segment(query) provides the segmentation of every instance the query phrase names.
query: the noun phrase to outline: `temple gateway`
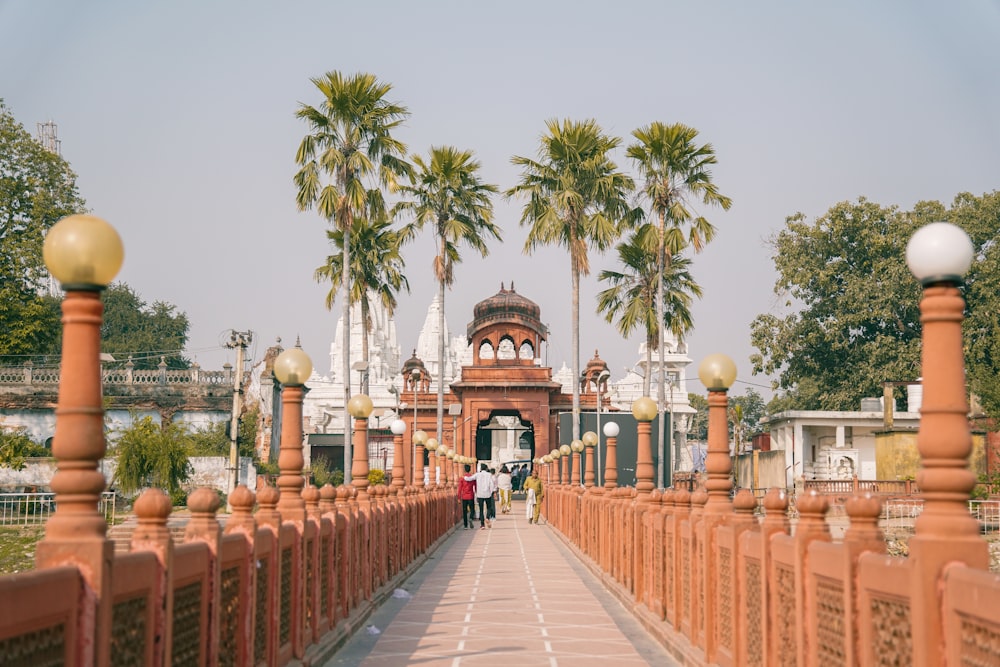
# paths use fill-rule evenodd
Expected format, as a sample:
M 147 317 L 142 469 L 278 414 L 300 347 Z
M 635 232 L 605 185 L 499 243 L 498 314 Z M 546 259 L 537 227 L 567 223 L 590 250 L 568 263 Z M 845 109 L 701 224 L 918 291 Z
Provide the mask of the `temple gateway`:
M 498 465 L 540 457 L 570 440 L 571 432 L 560 433 L 560 414 L 565 428 L 572 413 L 572 373 L 564 362 L 557 373 L 544 363 L 543 348 L 550 334 L 537 304 L 515 290 L 513 283 L 475 305 L 464 336 L 450 336 L 446 324 L 444 366 L 439 368 L 438 353 L 440 302 L 435 295 L 411 356 L 402 362 L 395 323 L 380 306 L 373 308 L 367 364 L 362 359 L 360 313 L 352 310 L 351 343 L 353 378 L 338 377 L 343 364 L 343 322 L 341 317 L 330 353 L 330 374 L 324 377 L 315 372 L 308 382 L 304 408 L 307 457 L 327 457 L 332 467 L 343 467 L 343 382 L 352 382 L 352 394 L 365 390 L 375 405 L 369 424 L 369 467 L 391 471 L 393 448 L 389 426 L 396 418 L 405 421 L 404 451 L 414 452 L 412 434 L 420 429 L 460 454 Z M 643 375 L 651 371 L 657 379 L 661 362 L 655 351 L 647 369 L 644 343 L 640 349 L 640 361 L 617 378 L 595 350 L 580 377 L 580 408 L 585 426 L 589 415 L 628 413 L 633 400 L 642 394 Z M 686 346 L 670 338 L 661 363 L 669 378 L 667 410 L 671 416 L 672 438 L 685 439 L 690 415 L 695 412 L 687 400 L 686 367 L 691 363 Z M 441 434 L 437 434 L 437 386 L 444 382 L 444 421 Z M 404 461 L 407 480 L 414 462 Z M 681 456 L 690 458 L 687 446 Z

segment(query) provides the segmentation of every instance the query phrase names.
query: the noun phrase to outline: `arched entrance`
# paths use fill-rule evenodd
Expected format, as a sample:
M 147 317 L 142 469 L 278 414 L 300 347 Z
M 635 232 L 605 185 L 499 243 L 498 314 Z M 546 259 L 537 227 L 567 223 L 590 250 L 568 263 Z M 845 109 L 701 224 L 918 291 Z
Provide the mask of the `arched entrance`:
M 523 419 L 519 411 L 508 409 L 497 409 L 491 411 L 486 419 L 478 422 L 475 438 L 476 444 L 475 455 L 479 461 L 492 461 L 500 465 L 508 461 L 533 459 L 535 454 L 534 424 Z

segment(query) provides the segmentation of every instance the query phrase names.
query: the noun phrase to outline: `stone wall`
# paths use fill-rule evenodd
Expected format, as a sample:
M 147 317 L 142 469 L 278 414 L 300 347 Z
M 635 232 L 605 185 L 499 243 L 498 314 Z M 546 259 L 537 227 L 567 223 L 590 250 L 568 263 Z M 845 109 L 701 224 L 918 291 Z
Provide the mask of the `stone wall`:
M 54 459 L 29 459 L 22 471 L 0 466 L 0 492 L 51 492 L 49 484 L 56 471 L 56 463 Z M 213 488 L 225 493 L 228 485 L 228 457 L 191 457 L 189 460 L 194 471 L 184 487 L 189 490 L 202 486 Z M 239 464 L 239 481 L 252 491 L 256 491 L 257 473 L 251 458 L 241 456 Z M 100 460 L 100 468 L 105 477 L 107 487 L 110 488 L 117 462 L 113 457 Z

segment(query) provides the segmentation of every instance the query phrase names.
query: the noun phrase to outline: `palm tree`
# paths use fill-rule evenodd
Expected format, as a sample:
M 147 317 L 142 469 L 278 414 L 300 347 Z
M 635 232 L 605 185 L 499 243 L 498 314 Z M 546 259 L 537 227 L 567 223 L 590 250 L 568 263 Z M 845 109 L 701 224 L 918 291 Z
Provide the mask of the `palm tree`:
M 515 155 L 511 163 L 522 167 L 521 182 L 504 193 L 508 197 L 524 195 L 527 199 L 519 223 L 530 226 L 524 249 L 529 255 L 537 246 L 554 244 L 569 249 L 572 286 L 572 371 L 574 379 L 580 378 L 579 345 L 579 278 L 590 274 L 588 251 L 590 245 L 602 252 L 610 247 L 619 237 L 624 226 L 634 224 L 637 212 L 628 205 L 628 197 L 634 188 L 632 179 L 620 171 L 608 154 L 620 144 L 620 139 L 605 135 L 595 120 L 574 121 L 566 119 L 561 122 L 553 119 L 546 122 L 548 133 L 542 137 L 537 160 Z M 579 439 L 580 395 L 579 381 L 575 379 L 573 388 L 573 440 Z
M 728 210 L 731 206 L 731 199 L 721 194 L 711 179 L 710 166 L 717 163 L 712 144 L 696 145 L 697 130 L 680 123 L 668 125 L 660 122 L 655 122 L 632 132 L 637 142 L 628 147 L 627 154 L 640 171 L 643 180 L 642 193 L 652 212 L 658 217 L 659 233 L 657 307 L 661 322 L 664 309 L 662 276 L 669 256 L 685 245 L 690 245 L 697 254 L 714 237 L 715 227 L 693 209 L 694 200 Z M 666 379 L 663 370 L 663 340 L 661 335 L 657 345 L 659 353 L 660 381 L 658 385 L 658 403 L 661 414 L 658 431 L 658 446 L 659 458 L 657 478 L 660 485 L 664 483 L 664 421 L 662 417 Z M 679 442 L 673 459 L 675 470 L 680 457 Z
M 600 272 L 598 279 L 611 285 L 599 293 L 597 312 L 603 314 L 609 323 L 617 320 L 617 329 L 624 338 L 640 328 L 646 335 L 646 372 L 643 379 L 643 395 L 649 395 L 652 365 L 651 352 L 661 339 L 661 321 L 664 329 L 671 331 L 678 340 L 683 340 L 693 323 L 691 309 L 693 298 L 702 296 L 702 290 L 690 273 L 691 260 L 679 254 L 672 255 L 663 276 L 663 282 L 669 296 L 660 320 L 656 302 L 659 280 L 657 253 L 657 229 L 647 223 L 634 232 L 627 241 L 616 246 L 621 270 L 605 270 Z
M 373 181 L 393 191 L 400 176 L 408 174 L 410 167 L 405 161 L 406 146 L 390 135 L 409 115 L 406 107 L 386 100 L 392 85 L 381 82 L 373 74 L 361 73 L 345 76 L 336 70 L 311 79 L 323 98 L 319 107 L 301 104 L 295 115 L 307 123 L 309 131 L 303 138 L 296 153 L 296 163 L 301 167 L 294 177 L 299 211 L 317 208 L 321 216 L 344 234 L 343 247 L 343 265 L 350 267 L 350 232 L 356 215 L 377 220 L 384 215 L 385 205 L 380 189 L 369 187 L 367 181 Z M 343 371 L 344 383 L 344 422 L 345 482 L 350 482 L 351 454 L 351 423 L 346 411 L 350 398 L 350 298 L 345 298 L 343 303 L 344 341 Z
M 356 217 L 349 234 L 352 244 L 349 297 L 351 304 L 360 304 L 362 321 L 362 360 L 367 363 L 369 359 L 369 332 L 371 328 L 371 300 L 375 297 L 391 317 L 398 303 L 397 294 L 404 289 L 409 293 L 409 283 L 402 271 L 405 263 L 400 253 L 401 237 L 388 220 L 372 222 L 360 217 Z M 315 270 L 314 277 L 320 283 L 329 282 L 332 286 L 326 297 L 326 308 L 331 309 L 337 293 L 345 281 L 343 268 L 345 233 L 339 229 L 327 230 L 327 235 L 333 247 L 342 251 L 327 257 L 326 262 Z M 361 392 L 368 393 L 367 374 Z
M 450 146 L 431 147 L 428 161 L 417 155 L 411 157 L 416 168 L 408 185 L 402 185 L 399 189 L 403 199 L 393 209 L 394 214 L 406 211 L 414 216 L 414 221 L 402 231 L 405 238 L 411 238 L 427 224 L 432 225 L 438 245 L 438 252 L 434 259 L 433 270 L 438 283 L 440 305 L 439 320 L 437 403 L 437 440 L 442 440 L 444 403 L 445 287 L 454 284 L 454 265 L 461 261 L 458 247 L 462 242 L 485 257 L 488 253 L 486 237 L 502 240 L 500 230 L 493 222 L 492 196 L 498 192 L 497 186 L 483 183 L 479 176 L 480 164 L 470 151 L 462 151 Z

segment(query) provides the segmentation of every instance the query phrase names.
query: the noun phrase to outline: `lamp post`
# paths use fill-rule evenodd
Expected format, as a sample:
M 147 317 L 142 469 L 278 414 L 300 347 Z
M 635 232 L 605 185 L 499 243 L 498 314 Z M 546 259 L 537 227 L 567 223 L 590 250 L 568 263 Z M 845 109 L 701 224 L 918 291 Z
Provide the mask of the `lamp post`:
M 403 435 L 406 430 L 406 425 L 404 421 L 397 418 L 390 425 L 390 429 L 393 434 L 394 451 L 393 456 L 392 479 L 391 486 L 396 488 L 398 493 L 405 485 L 405 478 Z
M 549 453 L 540 458 L 545 467 L 546 486 L 551 482 L 551 465 L 553 458 Z
M 551 456 L 553 467 L 552 473 L 554 477 L 553 484 L 558 485 L 561 481 L 561 462 L 562 454 L 560 449 L 558 447 L 548 454 Z
M 596 421 L 596 431 L 598 435 L 601 431 L 601 413 L 603 398 L 603 388 L 610 377 L 610 372 L 606 369 L 599 374 L 597 382 L 597 398 Z M 600 440 L 599 435 L 596 442 L 596 457 L 595 484 L 601 485 L 601 463 Z
M 655 486 L 653 479 L 654 473 L 650 436 L 651 432 L 651 422 L 657 415 L 658 408 L 656 402 L 646 395 L 633 402 L 632 413 L 637 421 L 637 447 L 636 478 L 635 487 L 640 497 L 649 495 Z
M 276 379 L 281 383 L 282 417 L 278 462 L 280 473 L 276 483 L 281 493 L 277 507 L 283 518 L 297 523 L 304 521 L 306 516 L 306 506 L 301 494 L 305 481 L 302 475 L 304 462 L 302 442 L 303 435 L 302 416 L 303 387 L 312 371 L 312 361 L 301 348 L 290 348 L 279 354 L 274 363 L 273 371 Z
M 584 481 L 585 487 L 589 489 L 595 486 L 594 455 L 594 449 L 597 444 L 599 439 L 597 435 L 594 431 L 587 431 L 582 436 L 582 442 L 586 449 L 586 455 Z
M 559 449 L 560 453 L 560 483 L 567 486 L 570 482 L 570 456 L 572 452 L 571 446 L 567 444 L 562 444 Z
M 417 397 L 417 392 L 420 380 L 422 376 L 421 372 L 418 368 L 414 368 L 411 372 L 410 376 L 413 395 L 413 409 L 412 440 L 414 445 L 413 452 L 413 465 L 411 471 L 415 486 L 417 477 L 416 472 L 416 464 L 417 466 L 416 453 L 417 449 L 416 442 L 416 435 L 419 431 L 417 423 L 418 412 Z M 422 473 L 420 477 L 422 481 Z
M 620 427 L 617 423 L 612 421 L 605 424 L 603 430 L 606 440 L 607 455 L 606 460 L 605 480 L 604 485 L 605 489 L 610 490 L 618 487 L 617 482 L 618 477 L 616 449 L 617 447 L 617 437 L 620 431 Z
M 354 419 L 354 453 L 352 465 L 352 485 L 357 491 L 357 497 L 359 501 L 365 501 L 368 497 L 367 489 L 369 485 L 368 440 L 368 419 L 374 407 L 371 398 L 365 394 L 357 394 L 350 399 L 347 406 L 348 412 Z
M 432 488 L 438 486 L 437 451 L 440 442 L 435 438 L 431 437 L 426 441 L 425 448 L 428 454 L 429 484 Z
M 100 333 L 103 309 L 100 293 L 116 276 L 122 264 L 124 252 L 121 240 L 114 228 L 102 219 L 87 215 L 74 215 L 61 220 L 48 231 L 43 248 L 44 260 L 50 272 L 67 293 L 61 305 L 63 330 L 61 365 L 55 432 L 52 449 L 57 462 L 57 470 L 50 484 L 55 493 L 56 509 L 46 523 L 44 539 L 37 545 L 35 561 L 38 568 L 60 564 L 73 564 L 77 566 L 96 605 L 96 618 L 80 625 L 95 634 L 80 639 L 94 651 L 87 658 L 97 664 L 108 664 L 112 611 L 110 569 L 113 556 L 113 544 L 107 537 L 107 523 L 97 507 L 106 482 L 98 466 L 106 450 L 103 419 L 102 383 L 100 364 Z
M 572 475 L 571 484 L 574 486 L 580 486 L 582 483 L 580 466 L 581 468 L 581 454 L 584 449 L 584 443 L 580 440 L 575 440 L 571 442 L 570 446 L 572 453 Z
M 967 504 L 976 480 L 968 465 L 972 444 L 968 415 L 961 325 L 965 303 L 959 288 L 976 252 L 964 230 L 946 223 L 932 223 L 918 230 L 909 241 L 906 251 L 907 264 L 924 289 L 920 303 L 922 331 L 921 371 L 923 379 L 922 415 L 917 440 L 921 461 L 917 482 L 924 499 L 924 508 L 915 524 L 915 536 L 910 539 L 910 559 L 913 563 L 913 618 L 921 618 L 921 629 L 913 628 L 914 643 L 912 660 L 914 665 L 931 665 L 944 663 L 939 585 L 944 568 L 951 563 L 962 562 L 973 568 L 987 569 L 989 561 L 987 545 L 979 535 L 979 523 L 970 516 Z
M 727 412 L 727 391 L 736 378 L 737 370 L 733 360 L 724 354 L 712 354 L 703 359 L 698 368 L 698 376 L 708 392 L 708 442 L 705 466 L 708 478 L 705 484 L 708 496 L 703 512 L 704 533 L 707 547 L 702 555 L 704 572 L 716 572 L 718 565 L 718 547 L 716 529 L 732 516 L 732 504 L 729 494 L 733 487 L 732 473 L 732 462 L 729 454 Z M 717 644 L 715 629 L 716 619 L 715 611 L 721 604 L 718 580 L 708 576 L 704 595 L 706 611 L 703 617 L 706 641 L 706 658 L 715 663 Z
M 443 442 L 437 446 L 437 458 L 440 471 L 440 476 L 438 480 L 438 486 L 446 486 L 448 477 L 447 470 L 447 447 Z
M 428 440 L 426 432 L 419 430 L 413 434 L 414 450 L 413 485 L 419 488 L 424 488 L 424 473 L 423 469 L 424 447 Z
M 713 354 L 706 357 L 698 367 L 699 378 L 708 391 L 708 443 L 705 466 L 708 477 L 706 487 L 709 496 L 705 508 L 706 513 L 715 513 L 727 512 L 731 509 L 730 492 L 733 486 L 731 475 L 732 463 L 729 453 L 728 436 L 727 409 L 728 404 L 727 393 L 737 374 L 735 363 L 725 354 Z

